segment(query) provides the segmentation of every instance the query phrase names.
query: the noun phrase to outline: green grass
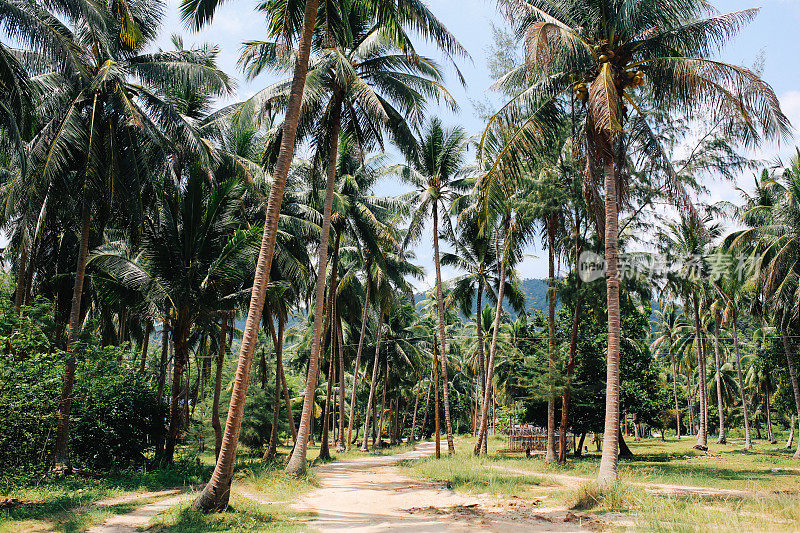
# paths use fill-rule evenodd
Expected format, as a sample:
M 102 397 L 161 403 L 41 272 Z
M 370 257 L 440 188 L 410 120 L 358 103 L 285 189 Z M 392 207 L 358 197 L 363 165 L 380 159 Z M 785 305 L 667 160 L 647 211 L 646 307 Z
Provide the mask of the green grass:
M 719 445 L 709 438 L 709 454 L 692 449 L 694 439 L 669 440 L 651 439 L 627 443 L 634 454 L 633 458 L 620 460 L 620 483 L 605 491 L 600 491 L 594 482 L 601 454 L 592 451 L 579 458 L 570 457 L 565 465 L 545 464 L 541 456 L 526 458 L 521 454 L 498 453 L 507 446 L 505 439 L 499 436 L 488 439 L 489 456 L 478 458 L 472 456 L 474 438 L 464 437 L 457 439 L 457 456 L 403 462 L 403 466 L 410 475 L 438 482 L 448 481 L 453 489 L 471 492 L 487 492 L 498 495 L 542 500 L 546 504 L 601 515 L 617 529 L 623 530 L 633 524 L 636 530 L 653 531 L 797 531 L 800 525 L 800 463 L 791 459 L 793 450 L 784 450 L 780 437 L 778 446 L 756 440 L 753 450 L 744 451 L 742 439 L 734 438 L 726 445 Z M 672 495 L 650 494 L 635 484 L 639 482 L 748 490 L 760 493 L 742 498 L 678 494 Z M 565 474 L 587 479 L 576 486 L 553 487 L 558 483 L 547 480 L 550 474 Z M 514 475 L 525 471 L 530 475 Z
M 189 502 L 174 506 L 153 519 L 149 531 L 160 532 L 197 533 L 215 531 L 223 531 L 233 533 L 259 531 L 308 531 L 305 521 L 311 518 L 311 514 L 294 511 L 284 505 L 264 505 L 234 493 L 231 498 L 230 506 L 225 512 L 205 514 L 191 508 Z
M 88 505 L 97 500 L 134 493 L 201 484 L 210 476 L 211 470 L 208 466 L 198 465 L 196 461 L 181 461 L 170 467 L 150 470 L 132 470 L 108 475 L 101 479 L 90 479 L 74 476 L 41 478 L 23 483 L 18 480 L 0 480 L 0 499 L 13 498 L 36 504 L 16 506 L 12 508 L 0 510 L 0 532 L 49 530 L 62 531 L 78 531 L 102 521 L 109 516 L 126 512 L 153 500 L 139 500 L 124 504 L 99 508 Z
M 800 462 L 792 459 L 793 450 L 784 449 L 779 438 L 779 445 L 771 445 L 765 441 L 755 441 L 753 449 L 749 451 L 743 449 L 743 439 L 730 439 L 727 445 L 720 445 L 710 438 L 708 454 L 694 449 L 695 438 L 684 438 L 679 441 L 673 439 L 663 442 L 659 439 L 644 439 L 640 442 L 626 441 L 634 454 L 634 458 L 620 459 L 620 478 L 622 482 L 688 485 L 759 492 L 800 492 Z M 496 437 L 489 440 L 489 455 L 494 463 L 509 468 L 542 474 L 559 473 L 594 479 L 597 472 L 600 456 L 593 448 L 581 458 L 569 457 L 565 465 L 545 464 L 542 456 L 526 458 L 521 454 L 498 455 L 498 450 L 507 446 L 503 437 Z M 474 438 L 466 437 L 459 442 L 459 454 L 471 452 Z
M 398 464 L 414 477 L 436 481 L 451 488 L 472 493 L 487 493 L 495 495 L 516 496 L 523 496 L 530 487 L 551 485 L 547 478 L 539 475 L 523 475 L 502 471 L 496 468 L 491 459 L 475 457 L 471 455 L 467 456 L 461 454 L 454 456 L 443 455 L 440 459 L 430 458 L 414 460 L 403 460 Z

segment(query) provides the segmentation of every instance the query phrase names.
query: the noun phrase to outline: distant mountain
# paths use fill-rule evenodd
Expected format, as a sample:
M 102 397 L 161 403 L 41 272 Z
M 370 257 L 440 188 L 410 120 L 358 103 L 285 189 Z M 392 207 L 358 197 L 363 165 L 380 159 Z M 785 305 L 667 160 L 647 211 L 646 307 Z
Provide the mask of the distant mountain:
M 537 310 L 547 313 L 547 281 L 540 279 L 525 279 L 521 281 L 521 287 L 526 296 L 525 301 L 525 308 L 528 314 L 534 314 Z M 414 293 L 414 303 L 418 304 L 427 297 L 425 293 Z M 504 305 L 506 311 L 512 318 L 516 318 L 517 314 L 509 305 L 507 300 Z M 484 306 L 489 303 L 484 295 Z M 475 303 L 474 299 L 471 308 L 475 309 Z M 557 303 L 557 310 L 561 304 Z

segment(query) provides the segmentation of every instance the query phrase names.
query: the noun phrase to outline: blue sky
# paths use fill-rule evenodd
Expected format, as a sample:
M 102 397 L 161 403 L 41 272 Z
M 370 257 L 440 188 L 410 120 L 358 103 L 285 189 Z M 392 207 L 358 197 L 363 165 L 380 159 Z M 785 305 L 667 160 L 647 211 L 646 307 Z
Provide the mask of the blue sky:
M 744 29 L 732 44 L 721 52 L 720 59 L 749 66 L 763 53 L 765 58 L 764 77 L 773 87 L 780 98 L 784 110 L 794 125 L 800 126 L 800 49 L 797 43 L 800 30 L 800 0 L 761 0 L 760 4 L 752 0 L 721 0 L 714 3 L 720 11 L 734 11 L 754 7 L 762 7 L 758 17 Z M 448 88 L 461 107 L 455 114 L 442 106 L 431 105 L 431 113 L 438 114 L 448 125 L 461 125 L 471 134 L 478 134 L 484 126 L 470 102 L 486 98 L 491 81 L 486 68 L 486 54 L 491 42 L 490 24 L 504 25 L 494 0 L 429 0 L 430 8 L 446 25 L 471 55 L 471 59 L 458 62 L 468 84 L 464 88 L 450 74 Z M 178 12 L 179 0 L 167 0 L 167 15 L 161 45 L 168 49 L 170 33 L 182 33 L 187 43 L 213 42 L 221 48 L 219 60 L 221 68 L 239 79 L 238 98 L 245 98 L 278 78 L 264 75 L 251 82 L 244 82 L 236 65 L 242 40 L 264 38 L 264 19 L 252 10 L 256 3 L 251 0 L 230 0 L 219 9 L 212 24 L 198 33 L 191 32 L 180 23 Z M 520 268 L 521 277 L 546 277 L 546 263 L 534 246 Z M 430 286 L 433 273 L 429 232 L 417 248 L 418 261 L 426 270 L 426 278 L 421 286 Z M 711 182 L 709 186 L 711 200 L 734 200 L 737 195 L 733 184 Z M 786 158 L 793 150 L 793 142 L 783 146 L 764 146 L 755 155 L 769 160 L 779 154 Z M 377 192 L 381 194 L 396 194 L 402 190 L 402 184 L 384 183 Z M 435 50 L 421 43 L 418 49 L 423 53 L 436 57 Z M 739 184 L 746 187 L 751 177 L 744 174 Z M 446 279 L 455 273 L 445 271 L 443 275 Z

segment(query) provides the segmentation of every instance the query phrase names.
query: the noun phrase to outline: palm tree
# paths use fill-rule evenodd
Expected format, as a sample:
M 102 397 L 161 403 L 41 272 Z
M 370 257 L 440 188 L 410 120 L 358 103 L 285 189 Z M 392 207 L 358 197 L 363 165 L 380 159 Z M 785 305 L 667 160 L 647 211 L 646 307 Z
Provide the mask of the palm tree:
M 706 360 L 703 323 L 701 319 L 700 311 L 709 268 L 708 260 L 705 256 L 714 240 L 721 235 L 721 226 L 712 222 L 709 214 L 701 221 L 684 217 L 677 223 L 669 223 L 659 235 L 662 249 L 669 261 L 682 265 L 680 269 L 670 273 L 670 282 L 682 297 L 685 304 L 692 306 L 699 377 L 700 409 L 700 421 L 696 447 L 700 449 L 707 449 L 707 440 L 708 414 L 707 395 Z
M 752 254 L 766 304 L 773 314 L 783 345 L 797 412 L 800 418 L 800 390 L 789 333 L 796 319 L 798 266 L 796 259 L 800 250 L 796 222 L 800 208 L 800 149 L 788 167 L 784 169 L 781 176 L 774 179 L 764 176 L 760 183 L 756 179 L 756 192 L 753 197 L 746 198 L 745 207 L 739 218 L 751 228 L 729 235 L 732 250 L 743 250 Z M 800 460 L 800 445 L 793 457 Z
M 222 450 L 211 479 L 192 507 L 207 511 L 224 509 L 228 503 L 237 447 L 252 359 L 256 343 L 278 228 L 278 222 L 286 181 L 294 154 L 296 136 L 318 8 L 319 0 L 309 0 L 305 5 L 300 28 L 294 23 L 299 17 L 277 16 L 269 11 L 276 6 L 269 4 L 264 6 L 270 22 L 270 38 L 275 40 L 274 52 L 282 51 L 298 37 L 298 47 L 283 127 L 281 133 L 280 149 L 273 174 L 273 181 L 267 206 L 267 214 L 246 323 L 241 347 Z M 436 42 L 448 55 L 465 53 L 462 47 L 431 13 L 426 7 L 414 2 L 387 6 L 382 3 L 366 2 L 365 7 L 379 16 L 378 25 L 402 21 L 410 22 L 426 37 Z M 182 13 L 185 20 L 191 20 L 198 29 L 212 19 L 220 0 L 183 0 Z M 393 24 L 398 31 L 404 24 Z M 283 6 L 286 15 L 289 8 Z
M 526 64 L 501 79 L 498 85 L 525 83 L 525 88 L 490 120 L 482 144 L 499 146 L 493 172 L 520 173 L 532 142 L 538 142 L 553 122 L 554 106 L 562 96 L 570 92 L 585 103 L 586 117 L 581 130 L 586 187 L 596 208 L 606 216 L 598 221 L 605 236 L 608 318 L 607 381 L 605 435 L 598 480 L 603 488 L 617 480 L 618 453 L 620 314 L 618 267 L 618 214 L 626 199 L 618 193 L 626 190 L 625 150 L 640 147 L 655 164 L 652 179 L 666 181 L 674 202 L 685 212 L 692 213 L 690 202 L 646 120 L 637 110 L 653 107 L 669 110 L 695 109 L 700 104 L 709 115 L 742 114 L 744 119 L 743 141 L 755 142 L 761 133 L 766 136 L 787 135 L 788 123 L 771 88 L 750 70 L 709 59 L 710 55 L 758 12 L 754 10 L 709 16 L 708 4 L 701 0 L 644 0 L 634 4 L 595 0 L 567 0 L 557 3 L 523 0 L 505 3 L 526 44 Z M 631 133 L 621 144 L 624 132 Z M 594 178 L 603 175 L 603 184 Z
M 485 342 L 484 334 L 491 322 L 482 320 L 484 311 L 483 298 L 485 292 L 491 301 L 496 301 L 497 295 L 495 288 L 500 284 L 497 258 L 491 248 L 491 236 L 482 234 L 476 221 L 467 216 L 460 217 L 457 229 L 458 233 L 457 237 L 452 235 L 447 238 L 454 251 L 443 253 L 440 260 L 442 265 L 457 268 L 465 273 L 452 280 L 452 289 L 451 298 L 456 302 L 464 316 L 470 316 L 473 312 L 472 305 L 475 301 L 475 329 L 476 333 L 475 354 L 476 363 L 475 382 L 475 412 L 473 432 L 477 435 L 477 421 L 484 389 L 486 376 Z M 506 294 L 513 308 L 520 313 L 524 311 L 524 295 L 516 286 L 504 280 Z M 465 200 L 472 201 L 475 197 L 467 196 Z
M 164 309 L 164 319 L 171 331 L 174 348 L 174 362 L 169 427 L 164 455 L 166 460 L 172 460 L 180 423 L 179 399 L 183 371 L 189 360 L 189 336 L 194 325 L 199 322 L 217 321 L 220 310 L 230 310 L 232 297 L 239 293 L 240 285 L 249 280 L 253 257 L 261 227 L 257 225 L 239 230 L 242 188 L 233 181 L 218 183 L 212 188 L 207 182 L 205 172 L 197 167 L 188 173 L 186 184 L 167 179 L 159 189 L 154 217 L 146 222 L 140 248 L 132 250 L 126 242 L 109 242 L 91 256 L 90 263 L 124 285 L 138 291 L 156 309 Z
M 481 176 L 476 185 L 476 193 L 481 195 L 481 201 L 476 204 L 475 210 L 479 215 L 482 233 L 494 235 L 493 247 L 500 272 L 498 293 L 491 338 L 487 368 L 486 383 L 476 444 L 473 453 L 477 455 L 485 451 L 484 442 L 487 438 L 488 412 L 493 384 L 492 382 L 498 345 L 500 322 L 504 311 L 505 283 L 508 273 L 521 258 L 522 250 L 531 238 L 537 213 L 532 198 L 531 181 L 509 180 L 504 176 L 490 172 Z
M 208 161 L 208 151 L 201 141 L 193 124 L 179 113 L 165 96 L 179 82 L 203 84 L 213 94 L 224 94 L 231 89 L 231 81 L 214 66 L 215 51 L 207 49 L 144 53 L 156 37 L 163 6 L 160 2 L 135 2 L 126 4 L 55 1 L 43 7 L 33 2 L 2 2 L 3 14 L 25 26 L 7 25 L 42 74 L 39 80 L 45 100 L 38 104 L 43 111 L 38 131 L 30 143 L 27 173 L 20 182 L 23 187 L 41 191 L 66 175 L 74 178 L 75 201 L 80 207 L 79 237 L 73 294 L 67 329 L 67 358 L 60 404 L 54 458 L 56 468 L 68 467 L 67 449 L 75 369 L 74 346 L 80 326 L 85 273 L 94 219 L 103 219 L 107 204 L 121 200 L 117 209 L 135 208 L 142 185 L 143 176 L 135 170 L 153 140 L 169 152 L 172 139 L 192 149 L 200 161 Z
M 439 244 L 440 231 L 439 226 L 441 216 L 444 234 L 452 234 L 449 209 L 465 190 L 465 184 L 462 177 L 467 148 L 467 134 L 460 128 L 445 129 L 438 118 L 433 118 L 427 124 L 413 150 L 406 153 L 407 163 L 399 169 L 400 177 L 415 188 L 409 199 L 413 206 L 412 217 L 403 247 L 407 248 L 410 243 L 419 240 L 424 222 L 430 217 L 433 225 L 434 260 L 436 275 L 436 287 L 439 321 L 438 319 L 439 350 L 443 383 L 443 401 L 449 454 L 454 454 L 455 450 L 452 432 L 446 359 L 446 344 Z
M 688 336 L 688 324 L 677 306 L 671 303 L 667 304 L 662 302 L 655 314 L 658 330 L 655 334 L 655 338 L 652 342 L 651 349 L 656 356 L 662 355 L 668 360 L 672 370 L 672 379 L 673 397 L 675 406 L 676 426 L 676 438 L 681 439 L 681 419 L 680 414 L 681 410 L 678 398 L 678 357 L 685 344 L 685 340 Z

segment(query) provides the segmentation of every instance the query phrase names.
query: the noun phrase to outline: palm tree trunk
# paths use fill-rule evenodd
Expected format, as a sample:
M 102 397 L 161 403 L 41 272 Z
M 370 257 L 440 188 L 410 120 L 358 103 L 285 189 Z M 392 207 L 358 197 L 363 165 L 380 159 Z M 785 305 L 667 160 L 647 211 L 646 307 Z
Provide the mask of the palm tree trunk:
M 345 370 L 344 353 L 343 336 L 341 320 L 337 310 L 336 317 L 336 325 L 338 345 L 339 361 L 338 376 L 339 380 L 338 384 L 339 402 L 339 406 L 338 413 L 339 417 L 338 434 L 336 448 L 336 452 L 342 452 L 346 450 L 344 427 L 345 395 Z
M 571 385 L 570 380 L 574 371 L 575 362 L 577 350 L 577 346 L 582 300 L 580 292 L 582 284 L 580 276 L 576 275 L 576 300 L 572 326 L 570 334 L 570 342 L 568 360 L 565 371 L 566 385 L 562 397 L 562 407 L 559 440 L 559 451 L 558 462 L 563 464 L 566 460 L 568 417 L 571 395 Z M 576 244 L 575 249 L 576 265 L 581 252 L 581 247 L 578 241 L 578 231 L 576 227 Z
M 770 395 L 769 382 L 765 380 L 764 387 L 765 409 L 766 426 L 767 434 L 767 438 L 771 445 L 778 443 L 774 436 L 772 422 L 772 416 L 770 402 Z
M 787 360 L 787 367 L 789 371 L 790 379 L 792 385 L 796 411 L 798 415 L 798 420 L 800 420 L 800 386 L 798 382 L 797 374 L 795 368 L 793 354 L 790 347 L 786 324 L 782 322 L 780 330 L 781 329 L 782 342 L 784 347 L 785 356 Z M 800 437 L 798 440 L 798 446 L 793 456 L 793 459 L 800 459 Z
M 719 435 L 717 443 L 721 444 L 725 444 L 726 442 L 724 419 L 723 401 L 721 381 L 722 381 L 721 374 L 719 340 L 720 320 L 719 311 L 714 311 L 714 341 L 715 363 L 717 398 L 717 402 L 719 421 Z
M 381 447 L 384 424 L 384 418 L 386 399 L 386 395 L 388 384 L 388 357 L 384 363 L 384 380 L 382 390 L 382 396 L 379 417 L 377 435 L 377 441 L 378 447 Z M 376 442 L 373 442 L 373 447 L 375 447 Z
M 149 345 L 150 335 L 152 328 L 152 323 L 149 318 L 146 321 L 146 325 L 142 342 L 141 359 L 139 372 L 143 374 L 145 372 Z
M 420 382 L 419 379 L 414 389 L 415 391 L 415 400 L 413 409 L 412 414 L 412 421 L 410 434 L 407 442 L 414 442 L 415 438 L 414 431 L 415 433 L 416 426 L 418 407 L 420 394 L 419 393 Z
M 284 120 L 280 151 L 274 172 L 267 205 L 265 225 L 251 294 L 250 305 L 240 348 L 240 353 L 223 441 L 223 446 L 210 481 L 192 505 L 196 509 L 207 511 L 225 509 L 228 504 L 237 447 L 253 355 L 256 344 L 276 240 L 280 210 L 285 188 L 286 179 L 293 159 L 298 122 L 308 67 L 308 63 L 319 0 L 308 0 L 305 5 L 302 28 L 289 99 Z
M 369 282 L 369 268 L 367 265 L 366 269 L 367 273 L 366 290 L 361 327 L 355 362 L 354 367 L 349 416 L 348 420 L 347 441 L 346 447 L 349 450 L 352 444 L 352 432 L 354 421 L 356 397 L 359 373 L 361 355 L 366 331 L 366 325 L 368 316 L 370 291 L 371 285 Z
M 421 438 L 423 438 L 427 422 L 429 410 L 431 391 L 433 387 L 434 369 L 432 366 L 430 380 L 428 390 L 426 394 L 426 401 L 423 415 L 423 419 L 420 432 Z
M 708 412 L 707 397 L 706 360 L 703 346 L 702 329 L 702 325 L 699 314 L 699 302 L 696 292 L 692 297 L 696 338 L 696 352 L 698 363 L 699 374 L 700 414 L 699 427 L 696 444 L 694 448 L 702 450 L 707 450 L 707 424 Z
M 434 392 L 434 423 L 435 445 L 435 458 L 438 459 L 441 457 L 440 420 L 439 383 L 439 366 L 438 361 L 436 336 L 434 333 L 433 354 Z
M 19 316 L 21 312 L 25 291 L 25 287 L 28 259 L 28 255 L 29 249 L 27 239 L 27 230 L 23 228 L 23 237 L 21 241 L 21 253 L 18 266 L 17 283 L 15 294 L 14 307 L 15 314 Z
M 335 182 L 338 150 L 338 139 L 340 123 L 341 103 L 339 96 L 334 96 L 337 100 L 333 105 L 330 124 L 332 128 L 330 141 L 325 200 L 323 212 L 323 223 L 317 255 L 318 259 L 317 280 L 314 314 L 314 326 L 306 387 L 300 424 L 298 430 L 298 438 L 286 468 L 287 473 L 294 475 L 302 474 L 306 468 L 307 441 L 310 430 L 310 421 L 314 408 L 314 397 L 319 369 L 323 320 L 325 312 L 325 289 L 328 258 L 328 250 L 332 211 L 332 205 Z
M 673 377 L 673 392 L 676 414 L 676 437 L 679 441 L 681 437 L 681 424 L 680 409 L 677 392 L 677 367 L 675 355 L 673 354 L 671 358 L 671 362 Z
M 604 166 L 605 208 L 605 248 L 606 262 L 608 326 L 606 405 L 603 447 L 597 482 L 603 490 L 617 481 L 619 441 L 619 360 L 621 332 L 620 327 L 620 306 L 618 266 L 618 208 L 617 187 L 615 166 L 613 162 L 606 162 Z
M 794 440 L 795 428 L 795 415 L 796 414 L 792 413 L 790 419 L 790 431 L 785 448 L 789 450 L 792 446 Z
M 228 318 L 223 314 L 220 324 L 220 334 L 218 350 L 216 361 L 214 393 L 212 404 L 212 424 L 215 434 L 215 458 L 218 458 L 222 446 L 223 436 L 219 413 L 219 406 L 221 391 L 224 359 L 227 346 L 226 339 Z
M 325 401 L 323 411 L 323 420 L 321 441 L 321 445 L 319 454 L 319 458 L 323 460 L 331 460 L 329 443 L 331 402 L 332 391 L 332 387 L 334 380 L 334 366 L 335 356 L 333 343 L 329 353 L 329 365 L 327 375 L 327 387 Z
M 261 460 L 265 462 L 275 458 L 277 455 L 277 437 L 280 407 L 281 393 L 281 374 L 280 369 L 282 365 L 282 346 L 279 344 L 271 314 L 268 318 L 268 324 L 276 355 L 275 378 L 275 389 L 273 399 L 273 411 L 270 440 L 268 448 Z
M 485 385 L 485 361 L 482 316 L 482 303 L 483 279 L 479 277 L 476 298 L 476 331 L 478 346 L 478 371 L 476 377 L 474 425 L 473 435 L 477 435 L 479 426 L 480 411 L 483 392 Z
M 278 313 L 278 343 L 277 345 L 280 349 L 281 359 L 278 365 L 278 370 L 280 373 L 280 379 L 283 392 L 284 401 L 286 408 L 288 420 L 293 441 L 293 444 L 297 439 L 297 432 L 292 412 L 291 399 L 289 394 L 287 381 L 285 376 L 284 367 L 282 361 L 282 355 L 285 326 L 285 318 L 283 313 Z
M 67 358 L 65 366 L 62 390 L 60 401 L 53 465 L 56 470 L 71 470 L 68 453 L 69 428 L 75 376 L 76 362 L 74 351 L 74 346 L 80 325 L 80 311 L 88 252 L 91 223 L 91 212 L 88 204 L 84 202 L 82 213 L 81 233 L 75 279 L 74 283 L 68 327 L 68 335 L 66 348 Z
M 378 372 L 379 359 L 381 340 L 383 317 L 383 307 L 381 306 L 379 313 L 377 331 L 376 336 L 375 357 L 373 365 L 368 402 L 365 411 L 363 442 L 361 448 L 362 451 L 368 451 L 369 426 L 371 410 L 374 403 L 376 384 Z
M 489 353 L 489 357 L 487 365 L 486 380 L 483 403 L 481 407 L 481 414 L 480 423 L 477 440 L 473 453 L 478 456 L 481 452 L 486 453 L 486 449 L 484 443 L 487 439 L 488 415 L 489 407 L 492 400 L 491 392 L 495 358 L 501 316 L 503 311 L 502 304 L 504 296 L 505 283 L 506 279 L 506 265 L 505 254 L 497 253 L 500 260 L 500 272 L 498 292 L 498 297 L 493 325 L 492 338 Z
M 183 320 L 179 320 L 173 331 L 174 357 L 173 358 L 173 374 L 170 405 L 170 419 L 166 442 L 164 458 L 171 463 L 174 458 L 174 453 L 177 442 L 177 438 L 181 422 L 181 411 L 178 405 L 178 401 L 182 391 L 182 383 L 183 371 L 189 360 L 188 337 L 188 327 Z M 187 392 L 183 400 L 188 403 L 188 385 Z
M 554 284 L 555 270 L 555 226 L 554 217 L 550 216 L 547 225 L 548 241 L 548 292 L 547 296 L 548 304 L 548 360 L 550 372 L 554 372 L 556 366 L 555 355 L 556 348 L 555 331 L 555 288 Z M 557 458 L 555 447 L 555 398 L 552 391 L 548 394 L 547 411 L 547 437 L 545 462 L 555 462 Z
M 739 349 L 737 325 L 737 317 L 735 312 L 732 319 L 732 332 L 734 339 L 734 347 L 736 362 L 737 379 L 740 390 L 743 412 L 745 431 L 745 449 L 751 449 L 752 445 L 750 432 L 749 415 L 743 378 L 741 367 L 741 362 Z
M 443 295 L 442 287 L 438 232 L 438 200 L 433 207 L 433 228 L 434 258 L 436 273 L 436 282 L 438 313 L 438 325 L 440 341 L 440 352 L 442 383 L 442 398 L 444 406 L 444 412 L 447 435 L 448 453 L 452 455 L 455 451 L 451 422 L 446 355 L 446 348 Z

